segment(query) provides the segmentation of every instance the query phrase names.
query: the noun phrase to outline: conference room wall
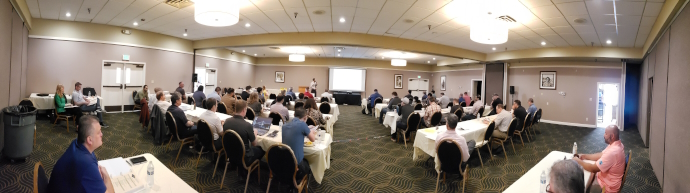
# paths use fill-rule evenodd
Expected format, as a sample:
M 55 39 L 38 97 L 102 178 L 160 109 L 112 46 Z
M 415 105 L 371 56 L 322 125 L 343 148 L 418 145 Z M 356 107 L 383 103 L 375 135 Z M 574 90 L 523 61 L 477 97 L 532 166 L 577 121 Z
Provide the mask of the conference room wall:
M 225 88 L 230 87 L 234 88 L 243 87 L 249 85 L 253 86 L 255 70 L 254 72 L 254 65 L 227 60 L 197 55 L 196 60 L 196 67 L 205 67 L 206 63 L 210 64 L 208 68 L 213 68 L 217 69 L 216 73 L 217 81 L 218 86 Z M 214 88 L 205 88 L 208 89 L 216 89 Z
M 253 67 L 255 72 L 254 74 L 253 83 L 248 85 L 255 86 L 264 86 L 268 89 L 276 89 L 293 87 L 295 92 L 298 92 L 298 87 L 303 86 L 308 87 L 314 77 L 318 83 L 317 91 L 320 96 L 328 86 L 328 74 L 329 72 L 328 67 L 300 66 L 278 66 L 267 65 L 265 66 L 257 65 Z M 276 71 L 280 71 L 285 72 L 285 82 L 281 83 L 275 82 L 275 75 Z
M 412 71 L 393 70 L 383 69 L 366 69 L 366 90 L 363 96 L 367 97 L 374 93 L 374 89 L 378 89 L 379 93 L 385 98 L 391 98 L 393 91 L 397 92 L 399 97 L 406 96 L 408 89 L 408 85 L 407 83 L 409 78 L 416 78 L 421 75 L 421 79 L 430 79 L 429 87 L 431 88 L 432 84 L 431 82 L 433 77 L 432 77 L 430 72 Z M 403 88 L 399 89 L 395 89 L 394 78 L 396 74 L 403 74 Z M 441 94 L 437 90 L 437 96 Z
M 470 91 L 472 87 L 472 80 L 475 79 L 481 80 L 483 71 L 480 69 L 476 69 L 472 70 L 451 71 L 443 72 L 434 72 L 431 80 L 431 84 L 435 87 L 437 94 L 440 94 L 440 92 L 444 92 L 448 97 L 453 98 L 458 98 L 461 93 L 467 92 L 474 98 L 477 94 L 476 92 Z M 440 91 L 441 86 L 440 81 L 442 76 L 446 75 L 446 83 L 447 87 L 446 91 Z
M 4 82 L 4 84 L 0 84 L 0 93 L 5 93 L 0 95 L 0 108 L 3 108 L 9 105 L 9 91 L 10 87 L 8 83 L 10 80 L 10 62 L 11 58 L 12 28 L 10 27 L 2 27 L 0 30 L 0 62 L 0 72 L 0 82 Z M 9 1 L 0 1 L 0 26 L 12 26 L 12 6 Z M 0 147 L 4 146 L 0 143 Z M 0 139 L 1 142 L 4 139 Z M 0 124 L 0 129 L 2 126 Z
M 97 93 L 101 93 L 101 72 L 103 60 L 121 61 L 123 54 L 130 55 L 130 62 L 146 62 L 146 83 L 151 88 L 161 87 L 165 91 L 172 91 L 178 86 L 178 82 L 185 81 L 185 91 L 191 91 L 191 81 L 193 70 L 191 54 L 136 47 L 107 44 L 84 42 L 29 38 L 27 82 L 27 90 L 24 97 L 28 97 L 31 93 L 54 93 L 57 84 L 64 84 L 66 93 L 72 93 L 75 82 L 81 82 L 84 87 L 94 87 Z
M 527 100 L 534 97 L 535 105 L 543 110 L 543 120 L 555 121 L 569 124 L 594 127 L 596 123 L 597 87 L 597 82 L 620 83 L 621 75 L 621 69 L 601 68 L 585 68 L 571 67 L 569 66 L 588 65 L 581 62 L 551 62 L 552 67 L 543 66 L 537 67 L 532 67 L 540 63 L 521 63 L 520 66 L 511 66 L 508 71 L 508 85 L 515 86 L 515 97 L 510 99 L 510 101 L 517 99 L 522 101 L 524 107 L 527 108 Z M 557 86 L 555 90 L 539 89 L 540 71 L 556 71 Z M 566 96 L 561 96 L 558 92 L 566 92 Z M 605 63 L 601 65 L 613 65 L 613 63 Z M 569 67 L 558 67 L 559 65 L 567 66 Z M 504 103 L 509 103 L 505 99 Z
M 650 140 L 649 144 L 650 156 L 650 162 L 659 182 L 662 187 L 664 187 L 664 173 L 666 169 L 665 162 L 665 156 L 666 149 L 665 145 L 666 139 L 666 127 L 667 105 L 668 107 L 667 98 L 668 85 L 669 49 L 669 34 L 668 32 L 662 35 L 652 53 L 654 53 L 655 64 L 654 66 L 655 70 L 652 96 L 653 100 L 651 105 L 652 107 L 651 111 L 652 115 L 650 118 Z

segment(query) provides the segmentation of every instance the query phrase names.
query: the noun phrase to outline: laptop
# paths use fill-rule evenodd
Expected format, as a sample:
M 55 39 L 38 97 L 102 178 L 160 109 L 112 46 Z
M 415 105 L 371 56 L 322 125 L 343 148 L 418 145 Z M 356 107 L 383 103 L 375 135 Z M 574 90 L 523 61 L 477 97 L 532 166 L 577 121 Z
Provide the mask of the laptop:
M 271 126 L 272 120 L 271 118 L 261 117 L 257 116 L 254 120 L 252 125 L 255 130 L 256 128 L 258 136 L 262 136 L 264 135 L 269 131 Z

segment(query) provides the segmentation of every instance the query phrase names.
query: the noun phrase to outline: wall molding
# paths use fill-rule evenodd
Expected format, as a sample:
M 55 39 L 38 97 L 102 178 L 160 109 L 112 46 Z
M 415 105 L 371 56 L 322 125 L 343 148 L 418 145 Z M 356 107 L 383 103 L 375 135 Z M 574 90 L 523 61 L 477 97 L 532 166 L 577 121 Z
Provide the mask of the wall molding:
M 478 70 L 480 71 L 484 69 L 482 68 L 472 68 L 468 69 L 462 69 L 446 70 L 432 71 L 432 73 L 448 72 L 461 71 L 471 71 Z
M 80 42 L 93 43 L 106 44 L 124 46 L 143 48 L 159 50 L 180 53 L 193 55 L 194 53 L 193 52 L 189 52 L 183 51 L 164 48 L 135 44 L 125 43 L 106 41 L 95 40 L 85 39 L 73 38 L 57 37 L 45 36 L 29 35 L 28 38 L 41 39 L 52 40 L 67 41 Z
M 430 73 L 434 73 L 434 71 L 411 70 L 401 69 L 380 68 L 375 67 L 371 67 L 351 66 L 323 66 L 307 65 L 303 65 L 297 64 L 293 65 L 273 64 L 253 64 L 256 66 L 275 66 L 279 67 L 283 66 L 298 67 L 320 67 L 329 68 L 333 67 L 338 68 L 348 68 L 367 69 L 385 70 L 398 71 L 418 72 Z
M 622 67 L 612 66 L 592 66 L 574 65 L 534 65 L 530 66 L 509 66 L 508 68 L 512 69 L 515 68 L 515 69 L 520 68 L 589 68 L 608 69 L 622 69 Z
M 546 123 L 562 125 L 571 126 L 581 127 L 590 128 L 596 128 L 596 125 L 588 124 L 575 123 L 565 122 L 555 121 L 549 120 L 545 120 L 543 119 L 539 121 L 541 122 L 545 122 Z
M 201 56 L 211 58 L 223 60 L 234 62 L 246 64 L 253 65 L 257 65 L 255 64 L 249 63 L 235 60 L 224 58 L 208 55 L 200 54 L 196 54 L 197 56 Z

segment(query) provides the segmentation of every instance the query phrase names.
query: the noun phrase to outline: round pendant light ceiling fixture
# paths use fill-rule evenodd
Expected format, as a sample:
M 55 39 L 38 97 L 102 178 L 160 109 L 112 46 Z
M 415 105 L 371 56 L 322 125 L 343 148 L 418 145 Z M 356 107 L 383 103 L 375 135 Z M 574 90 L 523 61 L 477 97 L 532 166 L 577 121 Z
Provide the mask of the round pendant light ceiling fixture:
M 289 61 L 292 62 L 304 62 L 305 60 L 305 55 L 303 54 L 290 54 L 289 57 Z
M 506 4 L 507 2 L 503 0 L 479 0 L 473 2 L 471 10 L 475 10 L 473 15 L 476 17 L 470 26 L 470 39 L 477 43 L 486 44 L 501 44 L 507 42 L 509 30 L 509 22 L 515 22 L 515 20 L 509 16 L 507 16 Z
M 406 60 L 402 59 L 391 59 L 391 65 L 394 66 L 406 66 L 407 62 Z
M 237 0 L 195 0 L 195 21 L 200 24 L 208 26 L 218 27 L 222 27 L 229 26 L 236 24 L 239 20 L 239 6 L 241 3 Z

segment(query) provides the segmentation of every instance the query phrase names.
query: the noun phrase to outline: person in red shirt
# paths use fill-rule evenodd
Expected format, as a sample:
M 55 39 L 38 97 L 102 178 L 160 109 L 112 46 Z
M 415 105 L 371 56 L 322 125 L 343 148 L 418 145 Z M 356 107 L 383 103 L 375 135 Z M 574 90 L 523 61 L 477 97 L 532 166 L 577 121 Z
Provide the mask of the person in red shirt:
M 305 92 L 304 95 L 305 97 L 312 98 L 313 100 L 314 96 L 309 92 Z
M 602 152 L 594 154 L 575 155 L 573 159 L 586 170 L 596 174 L 596 179 L 591 186 L 591 192 L 601 192 L 602 187 L 606 188 L 606 192 L 620 192 L 622 180 L 625 170 L 625 158 L 624 147 L 619 138 L 619 128 L 615 125 L 611 125 L 606 128 L 604 136 L 605 142 L 609 145 Z M 597 160 L 594 164 L 587 163 L 581 160 Z

